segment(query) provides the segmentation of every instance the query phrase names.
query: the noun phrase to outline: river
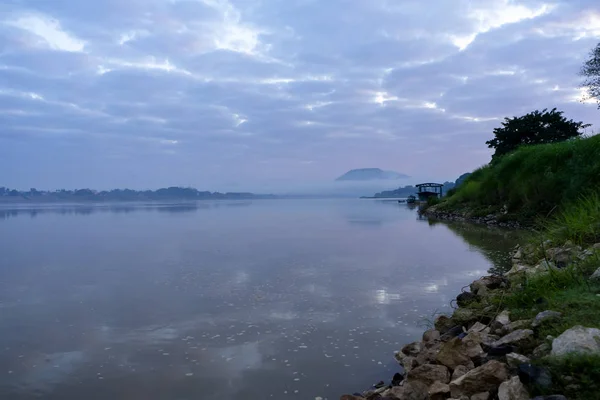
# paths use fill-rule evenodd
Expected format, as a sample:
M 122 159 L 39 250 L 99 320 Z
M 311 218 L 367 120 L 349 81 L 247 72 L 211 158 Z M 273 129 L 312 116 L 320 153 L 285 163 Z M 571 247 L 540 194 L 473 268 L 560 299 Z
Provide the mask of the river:
M 392 353 L 408 342 L 419 338 L 438 312 L 451 312 L 450 303 L 462 287 L 492 268 L 507 268 L 507 251 L 516 244 L 517 237 L 510 232 L 464 225 L 433 223 L 419 218 L 415 210 L 393 201 L 351 200 L 264 200 L 243 202 L 227 201 L 172 205 L 116 205 L 84 206 L 50 205 L 33 209 L 4 206 L 0 211 L 0 399 L 201 399 L 205 400 L 336 399 L 344 392 L 362 391 L 380 379 L 390 378 L 397 369 Z

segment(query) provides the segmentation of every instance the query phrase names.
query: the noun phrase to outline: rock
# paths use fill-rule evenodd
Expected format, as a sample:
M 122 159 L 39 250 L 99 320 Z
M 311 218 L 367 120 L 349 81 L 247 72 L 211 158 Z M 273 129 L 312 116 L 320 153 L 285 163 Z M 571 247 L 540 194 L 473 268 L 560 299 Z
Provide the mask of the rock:
M 453 370 L 460 365 L 463 365 L 469 368 L 475 367 L 469 356 L 466 346 L 464 346 L 462 340 L 458 338 L 455 338 L 443 344 L 436 358 L 437 362 Z
M 532 399 L 533 400 L 567 400 L 567 398 L 565 396 L 561 395 L 551 395 L 547 396 L 538 396 Z
M 518 375 L 520 379 L 524 384 L 529 385 L 536 386 L 542 388 L 550 388 L 552 385 L 552 379 L 550 374 L 546 368 L 539 367 L 534 365 L 530 363 L 526 363 L 518 366 Z
M 497 347 L 506 344 L 517 344 L 525 341 L 529 339 L 535 333 L 531 330 L 527 329 L 521 329 L 512 332 L 509 334 L 499 339 L 498 341 L 494 342 L 493 347 Z
M 525 270 L 525 274 L 529 277 L 546 274 L 556 267 L 553 262 L 542 261 L 542 262 L 536 265 L 535 267 Z
M 527 390 L 520 380 L 517 375 L 509 380 L 502 383 L 499 387 L 498 392 L 498 396 L 499 400 L 530 400 L 529 394 Z
M 487 350 L 488 355 L 495 357 L 501 357 L 514 352 L 517 350 L 515 346 L 509 345 L 499 345 L 501 346 L 491 347 Z
M 422 339 L 423 342 L 432 342 L 440 339 L 440 332 L 436 330 L 431 329 L 424 332 Z
M 407 381 L 417 381 L 422 382 L 428 386 L 429 386 L 436 382 L 440 382 L 445 384 L 450 381 L 450 374 L 449 369 L 442 365 L 425 364 L 414 369 L 408 373 L 407 377 Z
M 434 382 L 429 388 L 428 392 L 429 400 L 444 400 L 449 397 L 450 393 L 450 389 L 449 385 L 439 382 Z
M 593 250 L 600 250 L 600 243 L 597 243 L 595 244 L 591 247 Z
M 436 318 L 434 323 L 435 329 L 439 331 L 442 334 L 446 333 L 449 329 L 455 326 L 456 324 L 452 319 L 447 316 L 443 315 L 441 315 Z
M 342 395 L 340 398 L 340 400 L 364 400 L 364 397 L 361 397 L 353 395 Z
M 519 320 L 510 323 L 504 326 L 504 332 L 505 334 L 510 333 L 518 329 L 523 329 L 528 327 L 532 325 L 530 320 Z
M 422 346 L 421 347 L 421 342 L 415 342 L 407 344 L 403 347 L 401 351 L 407 356 L 410 356 L 415 357 L 420 353 Z
M 551 349 L 551 348 L 550 344 L 546 343 L 542 343 L 542 344 L 535 348 L 532 353 L 532 358 L 537 359 L 544 357 L 550 353 Z
M 402 351 L 398 351 L 394 352 L 394 357 L 399 364 L 402 364 L 404 359 L 407 357 Z
M 466 323 L 472 321 L 475 317 L 474 311 L 466 308 L 459 308 L 454 311 L 452 318 L 456 321 L 460 323 Z
M 493 290 L 501 288 L 504 288 L 508 286 L 508 282 L 505 278 L 498 276 L 485 276 L 471 283 L 470 288 L 471 292 L 477 295 L 482 296 L 486 295 L 489 290 Z
M 590 279 L 596 281 L 596 280 L 600 281 L 600 268 L 599 268 L 591 275 Z
M 479 301 L 480 297 L 477 295 L 473 293 L 469 292 L 462 292 L 457 296 L 456 300 L 459 307 L 465 307 L 474 302 L 475 302 Z
M 484 331 L 487 327 L 487 326 L 480 322 L 476 322 L 471 328 L 469 328 L 468 332 L 480 332 Z
M 516 368 L 521 364 L 530 362 L 529 358 L 523 355 L 516 353 L 510 353 L 506 355 L 507 362 L 510 367 L 515 368 Z
M 402 365 L 407 373 L 418 366 L 419 365 L 415 357 L 409 356 L 408 356 L 403 359 L 402 364 Z
M 494 320 L 494 322 L 501 325 L 502 326 L 504 326 L 510 323 L 510 314 L 508 310 L 505 310 L 498 314 Z
M 532 323 L 531 326 L 535 328 L 539 326 L 543 323 L 547 321 L 557 319 L 561 317 L 562 313 L 554 311 L 548 310 L 547 310 L 537 314 Z
M 462 340 L 463 346 L 465 347 L 468 357 L 473 358 L 477 357 L 484 353 L 484 352 L 481 346 L 485 334 L 478 332 L 469 332 Z
M 391 385 L 394 386 L 399 386 L 404 379 L 405 372 L 403 370 L 402 373 L 395 373 L 392 379 Z
M 532 267 L 526 264 L 520 264 L 518 263 L 513 265 L 513 266 L 509 271 L 505 273 L 505 276 L 511 277 L 517 275 L 526 271 L 532 268 Z
M 391 388 L 388 396 L 393 399 L 406 400 L 428 400 L 428 386 L 422 382 L 416 381 L 406 381 L 403 386 L 395 387 Z
M 490 393 L 488 392 L 481 392 L 483 393 L 478 393 L 471 396 L 470 399 L 471 400 L 489 400 L 490 398 Z
M 552 342 L 552 349 L 551 354 L 554 356 L 562 356 L 571 353 L 600 353 L 600 329 L 594 328 L 586 328 L 582 326 L 576 326 L 565 331 Z
M 507 365 L 498 361 L 492 360 L 483 365 L 468 372 L 454 381 L 450 382 L 451 393 L 453 397 L 458 397 L 462 395 L 466 395 L 471 396 L 475 394 L 494 389 L 501 383 L 509 378 L 509 371 Z
M 470 369 L 463 365 L 458 365 L 454 370 L 451 377 L 451 381 L 453 381 L 457 379 L 465 374 L 469 371 L 469 370 Z
M 463 327 L 459 325 L 458 325 L 451 328 L 445 333 L 441 336 L 440 340 L 445 342 L 450 340 L 453 338 L 458 336 L 464 332 Z
M 426 343 L 426 346 L 424 347 L 416 358 L 417 364 L 420 365 L 429 364 L 433 363 L 436 359 L 438 353 L 442 345 L 442 343 L 438 341 Z
M 546 257 L 552 261 L 558 264 L 564 264 L 565 266 L 573 261 L 577 256 L 581 250 L 578 246 L 572 246 L 572 244 L 565 243 L 564 247 L 552 248 L 546 250 Z

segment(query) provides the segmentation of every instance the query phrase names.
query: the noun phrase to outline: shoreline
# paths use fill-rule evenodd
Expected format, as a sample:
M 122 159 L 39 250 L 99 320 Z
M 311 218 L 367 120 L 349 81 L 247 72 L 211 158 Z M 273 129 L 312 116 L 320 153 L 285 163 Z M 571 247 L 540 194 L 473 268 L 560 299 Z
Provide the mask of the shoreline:
M 549 307 L 551 302 L 542 302 L 534 311 L 512 306 L 513 297 L 519 296 L 529 282 L 545 282 L 553 277 L 578 272 L 586 281 L 600 283 L 600 268 L 593 271 L 600 256 L 600 242 L 585 249 L 570 242 L 555 246 L 548 241 L 538 246 L 517 246 L 512 253 L 512 269 L 501 275 L 488 275 L 474 281 L 455 298 L 457 306 L 451 316 L 439 315 L 431 328 L 423 333 L 422 340 L 407 344 L 394 354 L 399 370 L 388 382 L 381 381 L 365 392 L 342 395 L 339 400 L 561 400 L 581 398 L 587 400 L 599 397 L 565 397 L 568 393 L 584 389 L 577 382 L 577 378 L 558 368 L 550 369 L 551 361 L 575 353 L 583 359 L 589 355 L 600 357 L 600 329 L 596 329 L 593 323 L 572 325 L 564 310 L 555 310 Z M 554 389 L 564 382 L 574 382 L 561 390 Z M 454 220 L 469 221 L 464 217 Z

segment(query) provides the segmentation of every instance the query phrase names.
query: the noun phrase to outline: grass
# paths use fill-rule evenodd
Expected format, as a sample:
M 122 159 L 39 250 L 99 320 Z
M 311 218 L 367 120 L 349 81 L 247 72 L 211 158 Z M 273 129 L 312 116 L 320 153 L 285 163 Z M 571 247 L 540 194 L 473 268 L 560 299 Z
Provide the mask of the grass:
M 565 357 L 557 358 L 549 357 L 539 362 L 539 364 L 549 369 L 552 376 L 553 383 L 552 387 L 544 390 L 537 388 L 533 390 L 533 395 L 547 395 L 561 393 L 565 395 L 568 399 L 581 400 L 600 400 L 600 355 L 573 355 Z
M 576 139 L 558 143 L 522 147 L 514 152 L 503 157 L 496 163 L 479 168 L 460 186 L 452 196 L 446 198 L 438 208 L 445 210 L 476 209 L 487 207 L 489 211 L 498 212 L 505 209 L 509 218 L 528 224 L 534 224 L 540 217 L 545 218 L 565 209 L 570 202 L 596 190 L 600 185 L 600 136 Z
M 597 192 L 580 198 L 576 201 L 567 203 L 563 210 L 555 218 L 539 223 L 543 228 L 544 236 L 556 243 L 561 243 L 570 240 L 579 245 L 592 244 L 600 241 L 600 196 Z

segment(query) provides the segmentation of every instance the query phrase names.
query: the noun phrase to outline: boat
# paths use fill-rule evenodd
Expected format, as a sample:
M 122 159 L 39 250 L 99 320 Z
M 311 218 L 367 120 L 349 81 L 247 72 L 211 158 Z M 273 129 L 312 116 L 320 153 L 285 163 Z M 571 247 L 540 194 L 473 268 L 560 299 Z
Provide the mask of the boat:
M 411 195 L 407 197 L 406 202 L 408 204 L 414 204 L 416 201 L 416 197 L 413 195 Z

